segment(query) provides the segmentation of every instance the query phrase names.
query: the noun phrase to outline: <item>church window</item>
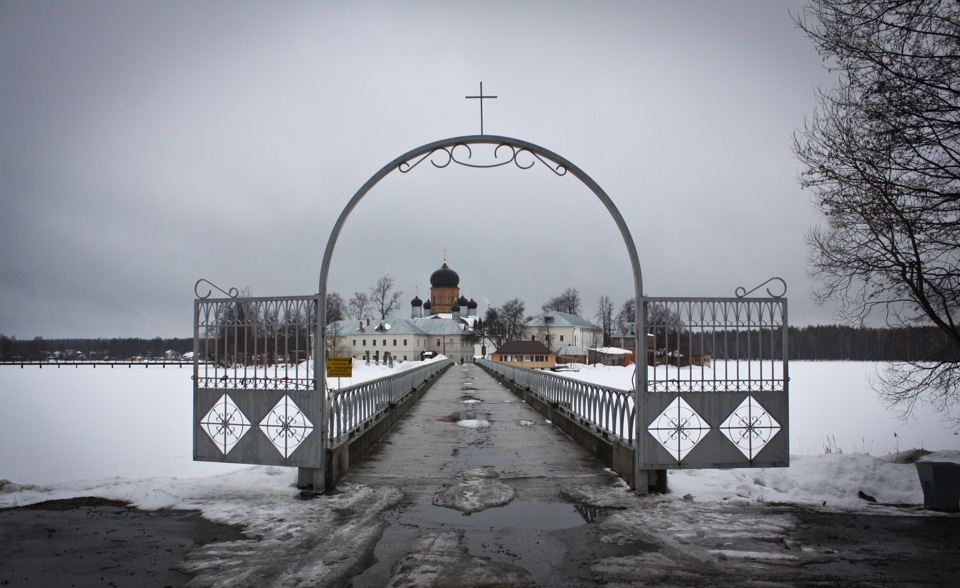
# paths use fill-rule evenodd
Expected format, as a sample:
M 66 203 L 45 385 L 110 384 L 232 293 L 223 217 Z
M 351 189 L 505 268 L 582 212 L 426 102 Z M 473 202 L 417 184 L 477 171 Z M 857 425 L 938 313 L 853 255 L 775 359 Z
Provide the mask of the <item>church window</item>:
M 387 340 L 383 340 L 382 342 L 383 346 L 386 346 L 387 344 Z
M 397 341 L 395 338 L 392 343 L 394 347 L 397 345 Z
M 356 347 L 355 346 L 357 345 L 356 340 L 353 340 L 352 342 L 352 346 Z
M 564 340 L 564 336 L 562 335 L 560 335 L 560 341 L 563 342 Z
M 366 341 L 364 338 L 362 341 L 362 346 L 366 346 Z
M 406 346 L 407 346 L 408 342 L 407 344 L 407 339 L 404 339 L 403 341 L 403 345 Z
M 376 340 L 374 339 L 375 340 L 371 340 L 371 342 L 372 346 L 376 346 Z

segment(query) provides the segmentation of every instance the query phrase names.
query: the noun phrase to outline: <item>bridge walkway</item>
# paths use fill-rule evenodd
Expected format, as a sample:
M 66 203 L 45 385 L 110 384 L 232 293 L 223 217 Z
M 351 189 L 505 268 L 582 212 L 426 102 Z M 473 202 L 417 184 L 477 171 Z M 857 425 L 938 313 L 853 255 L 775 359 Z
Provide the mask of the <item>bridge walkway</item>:
M 388 524 L 374 552 L 377 562 L 353 579 L 352 586 L 429 585 L 432 576 L 442 585 L 480 585 L 487 581 L 506 586 L 549 585 L 591 585 L 592 578 L 583 548 L 585 540 L 595 544 L 591 510 L 575 502 L 583 490 L 601 491 L 622 483 L 615 474 L 565 436 L 509 390 L 477 366 L 467 363 L 450 368 L 393 428 L 376 449 L 346 474 L 343 482 L 394 486 L 404 492 L 404 503 L 386 514 Z

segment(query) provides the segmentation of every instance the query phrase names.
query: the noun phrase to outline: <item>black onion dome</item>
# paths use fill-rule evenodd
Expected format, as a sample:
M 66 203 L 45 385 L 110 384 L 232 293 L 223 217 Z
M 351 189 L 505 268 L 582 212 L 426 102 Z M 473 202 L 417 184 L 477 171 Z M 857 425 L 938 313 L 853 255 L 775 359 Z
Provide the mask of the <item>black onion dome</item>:
M 445 262 L 442 267 L 431 274 L 430 280 L 432 287 L 458 287 L 459 283 L 459 275 L 453 270 L 448 267 Z
M 478 304 L 475 300 L 471 299 L 470 299 L 467 305 L 468 309 L 476 309 L 478 308 Z
M 411 302 L 411 306 L 416 307 L 420 307 L 424 304 L 423 303 L 420 298 L 417 295 Z
M 451 308 L 451 312 L 459 312 L 461 309 L 462 308 L 455 303 L 454 304 Z
M 461 296 L 457 301 L 456 303 L 462 308 L 466 307 L 468 306 L 468 302 L 465 296 Z
M 423 303 L 423 308 L 427 310 L 429 310 L 431 307 L 431 302 L 428 300 Z

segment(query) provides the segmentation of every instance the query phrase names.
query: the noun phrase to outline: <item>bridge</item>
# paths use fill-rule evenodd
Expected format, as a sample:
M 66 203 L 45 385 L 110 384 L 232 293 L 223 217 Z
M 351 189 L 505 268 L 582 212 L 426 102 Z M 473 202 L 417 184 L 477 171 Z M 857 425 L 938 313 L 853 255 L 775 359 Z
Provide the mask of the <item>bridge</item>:
M 416 147 L 382 167 L 353 195 L 334 225 L 323 258 L 317 295 L 261 298 L 241 297 L 235 289 L 224 290 L 203 279 L 197 282 L 194 312 L 194 460 L 297 466 L 299 487 L 320 493 L 333 489 L 341 478 L 367 454 L 453 363 L 448 361 L 431 362 L 397 376 L 338 390 L 327 384 L 326 298 L 328 273 L 336 243 L 349 214 L 375 185 L 392 172 L 407 174 L 427 162 L 438 170 L 454 165 L 491 169 L 509 165 L 525 170 L 543 167 L 558 178 L 574 177 L 591 190 L 609 212 L 623 238 L 634 277 L 636 308 L 633 348 L 639 351 L 631 390 L 614 390 L 480 359 L 477 366 L 491 372 L 552 423 L 623 478 L 639 494 L 666 489 L 666 470 L 679 468 L 774 467 L 789 465 L 788 371 L 786 283 L 776 277 L 749 291 L 740 287 L 734 296 L 717 298 L 651 297 L 644 293 L 637 250 L 626 223 L 608 195 L 590 176 L 564 157 L 527 141 L 479 134 L 442 140 Z M 762 288 L 767 296 L 749 296 Z M 212 298 L 214 288 L 225 296 Z M 708 362 L 690 359 L 710 357 Z

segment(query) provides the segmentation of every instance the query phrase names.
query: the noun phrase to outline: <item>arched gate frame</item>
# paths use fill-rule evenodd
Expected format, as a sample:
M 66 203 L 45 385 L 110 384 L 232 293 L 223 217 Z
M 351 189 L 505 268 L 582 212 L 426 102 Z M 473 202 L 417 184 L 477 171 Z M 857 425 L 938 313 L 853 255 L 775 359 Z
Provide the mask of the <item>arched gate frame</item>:
M 786 310 L 785 283 L 775 277 L 785 291 L 762 299 L 748 298 L 741 288 L 733 298 L 645 298 L 640 263 L 634 240 L 619 210 L 600 185 L 571 161 L 536 144 L 504 136 L 472 135 L 440 140 L 417 147 L 394 159 L 369 178 L 344 207 L 331 232 L 322 261 L 316 297 L 262 299 L 265 304 L 286 305 L 308 300 L 315 312 L 306 311 L 311 318 L 313 366 L 324 366 L 327 281 L 331 262 L 341 232 L 351 212 L 380 181 L 393 172 L 406 173 L 424 163 L 440 169 L 455 164 L 479 169 L 513 165 L 525 170 L 541 164 L 557 176 L 574 175 L 603 203 L 621 233 L 631 263 L 636 304 L 634 343 L 636 363 L 628 438 L 623 440 L 633 446 L 633 479 L 627 482 L 642 494 L 655 483 L 657 471 L 674 468 L 787 466 L 789 462 L 787 382 Z M 273 382 L 267 401 L 256 395 L 242 401 L 242 388 L 250 388 L 248 379 L 214 369 L 210 378 L 195 364 L 195 459 L 244 463 L 280 464 L 300 467 L 299 486 L 324 491 L 326 475 L 326 443 L 330 418 L 325 369 L 314 369 L 310 389 L 287 392 L 289 385 Z M 270 447 L 261 440 L 259 449 L 246 447 L 228 456 L 247 430 L 256 426 L 240 414 L 242 404 L 256 405 L 257 418 L 273 405 L 259 427 L 268 438 L 271 419 L 284 424 L 274 429 L 277 438 L 295 437 L 296 444 Z M 195 347 L 199 363 L 201 337 L 210 344 L 214 311 L 199 292 L 195 313 Z M 492 147 L 492 159 L 475 159 L 472 146 Z M 220 388 L 231 388 L 241 401 L 220 393 Z M 239 309 L 235 291 L 224 302 Z

